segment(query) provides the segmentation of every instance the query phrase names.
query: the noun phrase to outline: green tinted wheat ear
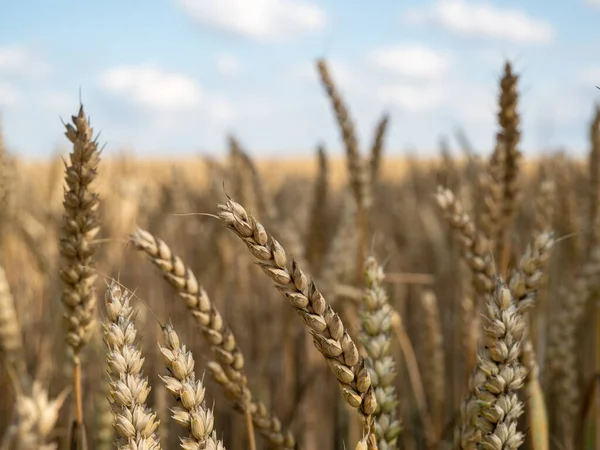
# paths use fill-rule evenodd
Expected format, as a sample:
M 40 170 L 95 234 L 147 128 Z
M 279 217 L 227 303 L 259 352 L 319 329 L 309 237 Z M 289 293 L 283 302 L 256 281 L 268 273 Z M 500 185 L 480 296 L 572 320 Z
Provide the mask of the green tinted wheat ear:
M 159 345 L 167 371 L 167 375 L 161 377 L 167 389 L 177 400 L 178 406 L 172 409 L 173 419 L 188 430 L 188 437 L 181 439 L 181 447 L 185 450 L 225 450 L 224 446 L 216 437 L 216 433 L 213 429 L 214 423 L 214 413 L 205 407 L 205 389 L 201 380 L 197 380 L 195 376 L 195 363 L 192 353 L 186 349 L 185 345 L 180 345 L 180 340 L 174 329 L 170 324 L 163 328 L 164 347 Z
M 145 449 L 150 450 L 160 450 L 160 445 L 156 431 L 159 425 L 156 414 L 146 406 L 146 401 L 151 389 L 148 383 L 148 378 L 143 376 L 143 369 L 144 359 L 138 346 L 137 339 L 137 332 L 134 321 L 134 312 L 130 304 L 131 295 L 123 292 L 119 286 L 113 281 L 107 288 L 105 299 L 107 315 L 107 321 L 104 325 L 104 337 L 107 350 L 107 360 L 111 379 L 110 384 L 110 395 L 114 415 L 113 424 L 118 436 L 116 443 L 120 449 L 129 450 Z
M 96 305 L 96 298 L 93 286 L 96 278 L 93 268 L 95 246 L 93 242 L 101 227 L 98 216 L 99 195 L 91 190 L 91 185 L 96 177 L 100 156 L 97 142 L 93 139 L 92 130 L 81 106 L 78 115 L 72 117 L 73 125 L 67 124 L 65 134 L 73 146 L 70 156 L 70 164 L 67 164 L 65 176 L 66 186 L 63 203 L 64 213 L 59 248 L 63 259 L 60 274 L 63 284 L 62 302 L 65 308 L 66 342 L 70 350 L 73 361 L 74 400 L 76 411 L 76 422 L 81 430 L 83 422 L 83 414 L 81 384 L 81 370 L 79 354 L 89 339 L 94 321 Z
M 367 361 L 374 391 L 377 398 L 377 408 L 374 414 L 375 426 L 375 433 L 379 450 L 393 449 L 397 447 L 397 439 L 402 429 L 397 413 L 398 405 L 398 400 L 394 385 L 394 379 L 396 375 L 394 360 L 391 356 L 391 320 L 393 312 L 386 292 L 382 284 L 385 274 L 374 258 L 368 258 L 365 264 L 365 287 L 362 298 L 361 340 L 368 355 Z
M 242 206 L 229 199 L 226 204 L 218 204 L 218 216 L 224 225 L 238 236 L 245 244 L 267 276 L 275 282 L 275 287 L 288 299 L 304 321 L 312 336 L 316 348 L 326 359 L 339 384 L 346 402 L 358 410 L 362 418 L 365 429 L 370 430 L 370 417 L 376 408 L 376 400 L 371 384 L 371 379 L 357 348 L 347 331 L 341 319 L 332 309 L 312 280 L 308 278 L 294 260 L 289 261 L 283 248 L 264 228 L 255 218 L 248 214 Z
M 525 324 L 511 295 L 510 290 L 499 280 L 493 294 L 487 297 L 484 318 L 484 347 L 479 351 L 478 360 L 470 381 L 470 394 L 462 404 L 460 423 L 455 432 L 455 448 L 462 449 L 511 450 L 519 448 L 523 442 L 523 435 L 517 429 L 518 418 L 523 413 L 523 406 L 517 395 L 518 390 L 523 386 L 526 371 L 519 361 L 520 350 L 525 328 Z

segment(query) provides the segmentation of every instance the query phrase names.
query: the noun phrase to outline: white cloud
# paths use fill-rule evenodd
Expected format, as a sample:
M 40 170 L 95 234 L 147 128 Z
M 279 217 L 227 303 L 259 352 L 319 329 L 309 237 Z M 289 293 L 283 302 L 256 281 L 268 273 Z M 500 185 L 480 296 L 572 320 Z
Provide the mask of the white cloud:
M 240 66 L 239 62 L 233 55 L 227 54 L 222 54 L 217 57 L 216 62 L 216 66 L 219 73 L 220 74 L 225 77 L 233 77 L 237 75 L 240 70 Z
M 29 58 L 25 50 L 21 48 L 15 47 L 7 47 L 5 48 L 0 48 L 0 71 L 5 72 L 21 72 L 25 70 L 29 62 Z
M 101 77 L 101 84 L 104 89 L 112 93 L 121 95 L 140 105 L 160 110 L 177 110 L 193 108 L 199 106 L 203 99 L 203 92 L 194 80 L 185 75 L 173 72 L 167 72 L 153 64 L 144 64 L 140 65 L 114 67 L 104 72 Z
M 326 20 L 324 11 L 318 5 L 301 0 L 175 0 L 193 19 L 201 24 L 228 31 L 249 38 L 261 41 L 278 41 L 288 38 L 295 38 L 313 32 L 321 30 L 325 25 Z
M 62 111 L 63 110 L 68 110 L 68 108 L 76 108 L 78 100 L 76 95 L 69 95 L 63 92 L 57 91 L 48 91 L 41 94 L 40 98 L 40 102 L 42 106 L 50 110 Z
M 437 25 L 456 34 L 464 36 L 489 38 L 510 41 L 520 43 L 548 43 L 555 37 L 556 32 L 553 26 L 546 20 L 534 18 L 522 10 L 510 8 L 499 8 L 488 2 L 480 1 L 470 3 L 465 0 L 438 0 L 437 2 L 425 8 L 413 10 L 407 17 L 410 22 Z
M 593 67 L 589 67 L 584 69 L 580 72 L 578 77 L 578 81 L 584 84 L 588 84 L 596 86 L 600 86 L 600 66 L 595 66 Z
M 433 50 L 423 46 L 410 44 L 404 44 L 391 47 L 379 49 L 372 52 L 370 56 L 370 60 L 379 67 L 399 75 L 420 78 L 434 78 L 439 77 L 445 74 L 450 66 L 450 57 L 446 54 Z
M 0 82 L 0 107 L 5 107 L 14 105 L 18 101 L 19 94 L 15 87 L 9 84 L 4 82 Z
M 376 92 L 379 100 L 404 110 L 415 112 L 425 112 L 437 108 L 443 103 L 444 99 L 443 91 L 440 85 L 428 85 L 424 86 L 409 84 L 393 84 L 378 88 Z
M 237 110 L 231 102 L 226 96 L 218 94 L 213 94 L 208 96 L 207 102 L 210 106 L 209 116 L 212 121 L 221 125 L 229 124 L 235 119 L 237 118 Z
M 474 126 L 489 125 L 493 125 L 496 119 L 497 103 L 495 91 L 486 85 L 476 84 L 467 82 L 461 80 L 455 82 L 450 85 L 445 86 L 444 90 L 446 97 L 445 103 L 449 112 L 459 123 L 462 122 L 468 123 Z
M 4 47 L 0 47 L 0 74 L 9 75 L 34 75 L 38 76 L 47 74 L 49 69 L 39 56 L 34 54 L 31 50 L 20 46 L 8 46 Z

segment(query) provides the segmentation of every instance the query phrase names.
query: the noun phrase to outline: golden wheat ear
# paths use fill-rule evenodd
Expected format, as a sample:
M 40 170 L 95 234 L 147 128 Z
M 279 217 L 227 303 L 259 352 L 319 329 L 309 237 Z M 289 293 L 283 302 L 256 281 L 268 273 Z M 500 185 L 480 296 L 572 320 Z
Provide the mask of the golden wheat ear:
M 113 425 L 117 433 L 116 444 L 121 448 L 144 448 L 150 450 L 160 450 L 160 443 L 156 432 L 159 426 L 159 422 L 156 418 L 156 413 L 149 408 L 146 402 L 151 389 L 147 376 L 143 376 L 144 358 L 140 349 L 135 321 L 135 313 L 130 304 L 132 295 L 128 292 L 124 292 L 116 282 L 112 281 L 105 292 L 105 303 L 107 314 L 106 322 L 104 326 L 104 338 L 107 350 L 107 360 L 110 379 L 110 396 L 114 412 Z
M 172 409 L 173 414 L 172 418 L 180 425 L 186 428 L 189 436 L 181 439 L 181 446 L 183 450 L 202 449 L 225 450 L 222 441 L 218 440 L 214 428 L 214 415 L 211 409 L 206 408 L 205 401 L 205 389 L 202 380 L 196 379 L 195 372 L 195 362 L 192 353 L 186 349 L 186 345 L 181 345 L 179 337 L 172 325 L 168 324 L 163 329 L 163 338 L 164 346 L 159 345 L 167 371 L 166 375 L 160 377 L 168 390 L 177 401 L 178 406 Z

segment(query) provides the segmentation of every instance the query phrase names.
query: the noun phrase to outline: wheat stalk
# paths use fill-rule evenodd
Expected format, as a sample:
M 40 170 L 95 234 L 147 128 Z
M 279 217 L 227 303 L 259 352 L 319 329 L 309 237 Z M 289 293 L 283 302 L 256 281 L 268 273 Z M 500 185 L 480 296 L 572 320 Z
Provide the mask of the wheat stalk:
M 97 277 L 93 270 L 93 261 L 95 246 L 92 242 L 100 230 L 100 224 L 98 216 L 99 195 L 91 190 L 91 185 L 96 177 L 100 156 L 97 143 L 93 138 L 93 132 L 84 113 L 82 104 L 77 115 L 72 117 L 73 125 L 66 124 L 66 136 L 73 145 L 69 164 L 66 168 L 65 179 L 67 186 L 63 204 L 65 212 L 60 240 L 60 252 L 64 259 L 60 272 L 64 287 L 62 295 L 62 302 L 65 308 L 66 342 L 71 352 L 73 367 L 74 399 L 76 410 L 76 423 L 81 430 L 83 422 L 83 408 L 82 404 L 80 352 L 89 340 L 94 321 L 96 306 L 96 298 L 93 285 Z

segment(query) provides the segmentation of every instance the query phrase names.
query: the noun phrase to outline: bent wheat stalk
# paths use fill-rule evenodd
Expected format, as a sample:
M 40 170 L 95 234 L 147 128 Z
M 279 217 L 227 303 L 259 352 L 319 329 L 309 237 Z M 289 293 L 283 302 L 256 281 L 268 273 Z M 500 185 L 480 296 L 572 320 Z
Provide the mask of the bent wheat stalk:
M 229 199 L 226 204 L 218 204 L 218 217 L 226 227 L 232 231 L 244 242 L 267 276 L 275 282 L 275 287 L 288 299 L 304 321 L 312 336 L 315 346 L 324 357 L 339 383 L 345 401 L 352 407 L 357 409 L 362 419 L 365 434 L 369 434 L 371 427 L 371 415 L 375 412 L 377 404 L 370 377 L 362 357 L 340 318 L 325 299 L 312 279 L 308 278 L 294 260 L 288 261 L 284 248 L 264 228 L 256 219 L 247 213 L 243 206 Z

